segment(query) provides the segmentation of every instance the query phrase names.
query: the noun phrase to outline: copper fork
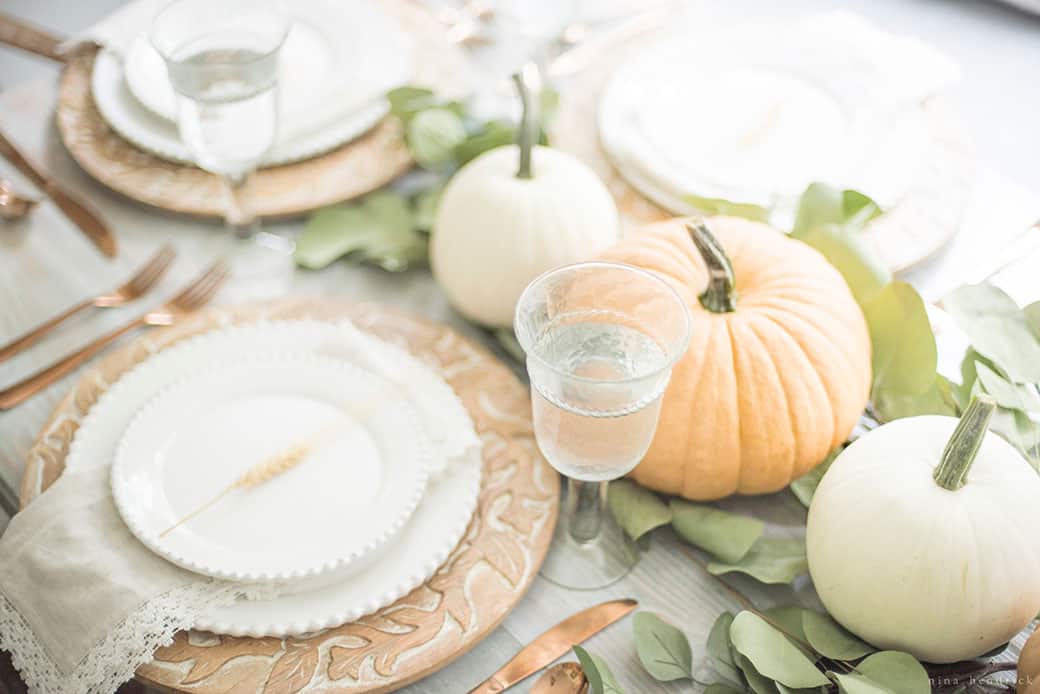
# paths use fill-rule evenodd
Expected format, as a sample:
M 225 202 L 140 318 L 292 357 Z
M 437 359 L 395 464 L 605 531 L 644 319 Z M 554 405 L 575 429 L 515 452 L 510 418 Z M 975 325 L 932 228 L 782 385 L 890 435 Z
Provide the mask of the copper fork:
M 0 410 L 14 407 L 58 380 L 97 354 L 120 337 L 142 327 L 171 325 L 206 304 L 213 296 L 229 275 L 229 268 L 219 260 L 194 280 L 177 295 L 159 307 L 133 320 L 121 327 L 101 337 L 43 370 L 0 391 Z
M 165 245 L 154 255 L 125 283 L 111 292 L 88 299 L 75 305 L 0 348 L 0 362 L 8 359 L 26 349 L 67 319 L 91 307 L 104 308 L 121 306 L 140 297 L 153 287 L 166 271 L 177 254 L 171 246 Z

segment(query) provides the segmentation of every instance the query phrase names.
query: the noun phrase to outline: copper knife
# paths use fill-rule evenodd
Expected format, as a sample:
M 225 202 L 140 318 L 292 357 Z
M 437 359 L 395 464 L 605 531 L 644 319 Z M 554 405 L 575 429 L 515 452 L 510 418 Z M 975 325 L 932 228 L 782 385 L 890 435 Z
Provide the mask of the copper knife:
M 551 663 L 572 648 L 633 611 L 639 605 L 634 599 L 623 599 L 603 603 L 587 609 L 573 615 L 543 633 L 522 649 L 505 665 L 489 678 L 471 690 L 468 694 L 497 694 L 518 683 Z
M 96 213 L 84 204 L 70 195 L 41 173 L 13 144 L 4 134 L 0 131 L 0 155 L 7 159 L 23 174 L 37 185 L 87 237 L 96 246 L 108 257 L 114 257 L 117 252 L 117 242 L 112 232 Z

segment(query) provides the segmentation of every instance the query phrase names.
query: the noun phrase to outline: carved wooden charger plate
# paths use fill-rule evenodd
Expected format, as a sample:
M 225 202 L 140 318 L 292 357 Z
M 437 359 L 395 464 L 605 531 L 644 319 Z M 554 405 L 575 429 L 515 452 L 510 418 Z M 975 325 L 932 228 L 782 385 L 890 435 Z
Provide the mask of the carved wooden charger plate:
M 394 604 L 356 622 L 301 638 L 237 638 L 193 631 L 179 633 L 171 646 L 160 649 L 152 662 L 138 669 L 137 678 L 159 688 L 205 693 L 254 692 L 285 694 L 311 689 L 371 693 L 392 691 L 428 675 L 469 650 L 499 624 L 527 591 L 549 547 L 558 507 L 559 477 L 540 456 L 533 437 L 528 390 L 487 351 L 444 326 L 372 305 L 309 300 L 285 300 L 273 303 L 213 309 L 184 324 L 150 332 L 107 357 L 83 375 L 57 407 L 30 452 L 21 491 L 22 506 L 28 504 L 57 479 L 80 421 L 103 393 L 124 373 L 151 355 L 183 339 L 217 327 L 266 319 L 352 319 L 360 327 L 404 347 L 439 372 L 463 400 L 483 441 L 483 478 L 477 511 L 459 546 L 430 580 Z
M 137 148 L 117 134 L 99 114 L 91 92 L 91 75 L 97 51 L 88 49 L 70 57 L 60 80 L 56 118 L 58 133 L 74 160 L 92 177 L 117 192 L 142 203 L 174 212 L 201 216 L 222 217 L 226 196 L 220 179 L 195 167 L 168 161 Z M 324 206 L 361 196 L 388 184 L 411 168 L 413 163 L 397 120 L 388 116 L 364 135 L 323 155 L 286 165 L 262 169 L 254 176 L 254 198 L 259 213 L 266 217 L 284 217 L 303 214 Z M 414 83 L 430 87 L 442 95 L 456 95 L 468 88 L 470 69 L 462 49 L 449 41 L 441 23 L 411 0 L 384 0 L 379 5 L 398 22 L 413 42 Z
M 970 139 L 948 105 L 940 98 L 932 98 L 924 104 L 925 116 L 931 136 L 922 164 L 912 184 L 898 203 L 868 225 L 864 232 L 887 266 L 894 271 L 905 270 L 929 258 L 943 247 L 958 231 L 975 173 L 974 154 Z M 595 61 L 560 91 L 560 102 L 551 133 L 554 146 L 574 154 L 591 166 L 607 184 L 619 206 L 626 229 L 673 216 L 630 184 L 611 163 L 601 145 L 597 124 L 600 95 L 617 68 L 642 49 L 656 41 L 667 26 L 632 37 L 620 39 L 598 51 Z

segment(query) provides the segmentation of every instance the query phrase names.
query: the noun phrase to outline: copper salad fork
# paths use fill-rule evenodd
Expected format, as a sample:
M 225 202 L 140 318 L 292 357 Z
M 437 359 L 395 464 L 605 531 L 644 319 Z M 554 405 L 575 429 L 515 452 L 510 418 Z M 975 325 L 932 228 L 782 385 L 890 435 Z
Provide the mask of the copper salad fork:
M 218 261 L 190 283 L 177 295 L 162 305 L 99 338 L 41 371 L 0 391 L 0 410 L 14 407 L 55 382 L 97 354 L 120 337 L 134 330 L 144 327 L 172 325 L 189 314 L 205 305 L 213 296 L 230 274 L 228 267 L 224 262 Z
M 0 362 L 8 359 L 26 349 L 67 319 L 91 307 L 104 308 L 122 306 L 142 296 L 153 287 L 164 274 L 176 256 L 174 249 L 166 244 L 154 255 L 128 280 L 113 291 L 90 298 L 71 307 L 0 348 Z

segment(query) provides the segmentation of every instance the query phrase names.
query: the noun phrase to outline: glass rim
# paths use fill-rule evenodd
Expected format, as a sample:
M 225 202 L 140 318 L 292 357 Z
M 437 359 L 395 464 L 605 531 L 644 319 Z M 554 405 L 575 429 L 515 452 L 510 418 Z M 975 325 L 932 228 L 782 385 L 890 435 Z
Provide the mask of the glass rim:
M 262 52 L 258 52 L 256 56 L 244 61 L 235 61 L 239 65 L 248 65 L 268 59 L 279 51 L 285 43 L 292 27 L 292 21 L 284 5 L 278 0 L 267 0 L 267 8 L 280 17 L 282 25 L 277 38 L 269 49 Z M 160 45 L 161 41 L 157 37 L 159 23 L 166 13 L 176 6 L 192 0 L 170 0 L 164 4 L 151 20 L 147 34 L 148 42 L 165 62 L 169 62 L 177 60 Z
M 526 357 L 535 359 L 539 364 L 558 375 L 577 382 L 593 384 L 621 384 L 630 383 L 653 377 L 669 370 L 686 354 L 692 335 L 692 322 L 689 309 L 677 290 L 662 278 L 650 271 L 631 264 L 609 261 L 582 261 L 553 268 L 540 274 L 526 286 L 518 299 L 514 313 L 513 330 Z M 626 271 L 644 277 L 665 290 L 681 309 L 684 327 L 681 339 L 677 340 L 673 352 L 661 367 L 647 373 L 615 380 L 606 380 L 577 375 L 567 372 L 548 362 L 533 350 L 529 340 L 524 340 L 517 329 L 520 310 L 529 294 L 533 289 L 551 276 L 575 270 L 583 267 L 600 267 Z

